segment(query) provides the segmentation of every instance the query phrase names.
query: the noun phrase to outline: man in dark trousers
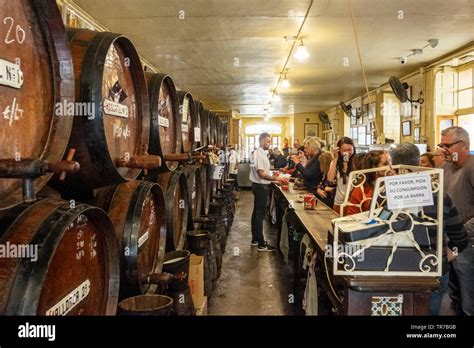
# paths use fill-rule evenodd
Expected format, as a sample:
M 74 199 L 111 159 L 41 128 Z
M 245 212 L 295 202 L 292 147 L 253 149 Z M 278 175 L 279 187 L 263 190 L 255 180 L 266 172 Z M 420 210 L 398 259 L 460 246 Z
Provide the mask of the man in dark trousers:
M 259 138 L 260 147 L 254 151 L 250 167 L 251 167 L 249 177 L 252 182 L 252 190 L 254 197 L 254 208 L 251 221 L 252 238 L 251 245 L 256 246 L 258 251 L 274 251 L 276 249 L 268 244 L 265 240 L 263 232 L 263 222 L 266 212 L 268 199 L 270 192 L 270 184 L 273 183 L 278 184 L 285 183 L 286 179 L 279 177 L 276 178 L 271 175 L 269 158 L 267 156 L 268 150 L 271 144 L 271 136 L 267 133 L 262 133 Z

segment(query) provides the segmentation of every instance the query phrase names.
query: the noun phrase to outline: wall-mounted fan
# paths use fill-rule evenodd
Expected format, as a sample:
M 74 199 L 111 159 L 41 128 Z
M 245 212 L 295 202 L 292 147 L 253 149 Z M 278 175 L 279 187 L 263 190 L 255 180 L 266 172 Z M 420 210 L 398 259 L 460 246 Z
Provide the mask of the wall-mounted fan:
M 353 110 L 352 106 L 350 105 L 348 105 L 341 101 L 340 104 L 340 106 L 341 108 L 348 117 L 355 117 L 358 119 L 361 115 L 359 111 L 360 110 Z
M 325 130 L 327 130 L 332 129 L 330 119 L 329 121 L 329 116 L 324 112 L 319 112 L 319 118 L 321 122 L 324 126 Z
M 393 76 L 389 78 L 389 82 L 392 90 L 400 102 L 404 103 L 408 101 L 412 103 L 415 102 L 420 104 L 424 104 L 424 99 L 420 96 L 422 96 L 422 92 L 420 92 L 419 97 L 417 100 L 411 99 L 408 98 L 407 89 L 408 91 L 409 86 L 406 82 L 402 83 L 400 80 Z

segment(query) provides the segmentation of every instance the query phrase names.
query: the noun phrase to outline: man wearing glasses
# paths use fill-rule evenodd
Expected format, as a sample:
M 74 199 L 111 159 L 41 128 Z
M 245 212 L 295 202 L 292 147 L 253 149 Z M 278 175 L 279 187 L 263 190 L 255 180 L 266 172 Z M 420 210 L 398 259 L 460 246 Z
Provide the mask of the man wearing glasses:
M 467 232 L 470 240 L 468 247 L 451 263 L 459 282 L 459 286 L 462 312 L 466 315 L 474 315 L 474 157 L 469 154 L 470 144 L 469 135 L 467 131 L 461 127 L 451 127 L 442 131 L 441 143 L 437 146 L 443 150 L 446 162 L 444 166 L 444 186 L 445 194 L 449 195 L 452 199 L 454 204 L 458 210 Z

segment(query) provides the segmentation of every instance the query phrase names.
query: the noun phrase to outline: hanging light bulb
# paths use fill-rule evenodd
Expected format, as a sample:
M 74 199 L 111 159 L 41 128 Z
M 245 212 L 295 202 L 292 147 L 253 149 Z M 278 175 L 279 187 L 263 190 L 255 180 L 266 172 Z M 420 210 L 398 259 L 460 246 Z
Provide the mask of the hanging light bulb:
M 298 47 L 294 55 L 294 58 L 300 61 L 304 61 L 305 60 L 310 56 L 308 51 L 304 45 L 302 40 L 301 39 L 301 43 Z
M 283 80 L 282 81 L 282 87 L 284 88 L 288 88 L 290 85 L 289 81 L 286 75 L 286 74 L 285 72 L 285 76 Z

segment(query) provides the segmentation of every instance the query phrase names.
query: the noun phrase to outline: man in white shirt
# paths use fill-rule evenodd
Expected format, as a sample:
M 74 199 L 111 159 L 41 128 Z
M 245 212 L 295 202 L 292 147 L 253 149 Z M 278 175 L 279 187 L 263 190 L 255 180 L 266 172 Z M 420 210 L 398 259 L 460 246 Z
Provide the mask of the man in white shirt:
M 238 166 L 240 162 L 240 156 L 236 150 L 235 151 L 235 147 L 231 147 L 230 151 L 229 162 L 229 174 L 232 179 L 234 179 L 234 190 L 239 191 L 240 191 L 237 180 L 238 170 Z
M 252 191 L 254 195 L 254 208 L 251 221 L 252 237 L 251 246 L 258 246 L 257 251 L 274 251 L 276 249 L 268 244 L 265 240 L 263 232 L 263 222 L 266 212 L 268 199 L 270 191 L 270 184 L 273 183 L 278 184 L 285 183 L 287 180 L 280 177 L 276 178 L 271 176 L 270 167 L 270 163 L 267 154 L 269 148 L 271 144 L 271 136 L 267 133 L 262 133 L 259 138 L 260 147 L 253 153 L 249 177 L 252 182 Z

